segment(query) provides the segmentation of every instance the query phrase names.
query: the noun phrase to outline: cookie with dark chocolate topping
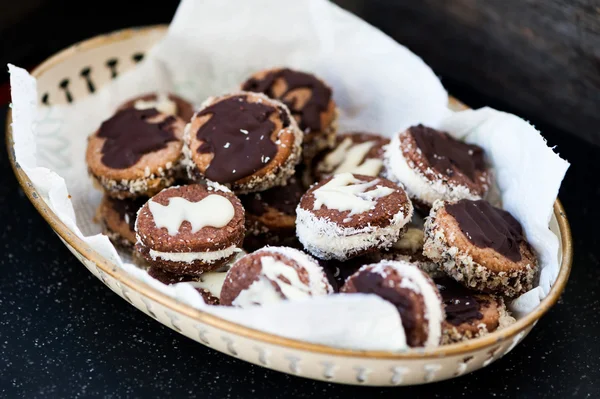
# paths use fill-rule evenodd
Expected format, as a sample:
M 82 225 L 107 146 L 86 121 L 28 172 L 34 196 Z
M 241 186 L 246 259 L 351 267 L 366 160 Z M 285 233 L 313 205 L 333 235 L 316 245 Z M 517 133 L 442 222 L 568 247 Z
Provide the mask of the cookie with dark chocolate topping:
M 174 94 L 160 93 L 148 93 L 129 100 L 119 107 L 119 110 L 130 108 L 134 108 L 140 110 L 149 109 L 153 108 L 166 115 L 174 115 L 179 117 L 186 123 L 190 121 L 194 113 L 194 108 L 192 104 L 184 99 Z
M 403 189 L 386 179 L 347 173 L 340 173 L 313 186 L 303 196 L 297 209 L 296 233 L 305 250 L 320 259 L 336 259 L 341 261 L 391 246 L 393 242 L 397 241 L 402 233 L 405 225 L 410 221 L 413 213 L 412 205 Z
M 275 186 L 283 185 L 294 174 L 296 165 L 300 160 L 301 144 L 303 135 L 284 104 L 258 93 L 237 93 L 215 98 L 210 98 L 194 116 L 186 128 L 184 154 L 189 178 L 193 180 L 207 179 L 228 186 L 238 194 L 263 191 Z
M 337 127 L 337 112 L 331 89 L 322 80 L 311 74 L 286 68 L 277 68 L 259 71 L 242 84 L 242 90 L 263 93 L 270 97 L 281 101 L 287 105 L 304 134 L 303 155 L 305 161 L 309 160 L 320 151 L 333 145 Z
M 97 212 L 97 217 L 102 226 L 104 234 L 108 236 L 111 241 L 115 245 L 127 249 L 131 249 L 136 242 L 135 229 L 135 222 L 138 210 L 149 200 L 145 197 L 133 199 L 127 199 L 119 200 L 105 195 L 102 200 Z
M 348 279 L 340 292 L 345 293 L 357 293 L 374 294 L 391 303 L 397 308 L 401 319 L 408 346 L 413 347 L 434 347 L 439 345 L 441 341 L 441 328 L 444 318 L 444 311 L 440 295 L 434 281 L 415 266 L 406 262 L 398 261 L 383 261 L 378 263 L 364 266 Z
M 385 159 L 386 175 L 390 180 L 403 184 L 407 192 L 415 204 L 427 209 L 437 200 L 479 199 L 484 198 L 488 191 L 491 183 L 491 174 L 486 164 L 484 151 L 481 147 L 459 141 L 448 134 L 419 124 L 410 128 L 394 136 L 386 149 Z
M 526 239 L 521 224 L 508 212 L 492 206 L 484 200 L 462 200 L 454 202 L 436 201 L 425 224 L 425 233 L 424 254 L 439 264 L 446 273 L 465 286 L 474 290 L 514 297 L 531 290 L 538 268 L 537 258 Z
M 334 175 L 334 174 L 346 172 L 371 176 L 379 176 L 383 169 L 384 147 L 391 141 L 387 138 L 376 134 L 358 132 L 341 134 L 337 136 L 334 147 L 321 152 L 311 161 L 312 168 L 307 168 L 307 172 L 311 173 L 311 179 L 317 182 Z
M 502 297 L 493 295 L 478 293 L 466 288 L 449 278 L 434 280 L 441 294 L 446 316 L 443 325 L 442 344 L 448 344 L 478 338 L 513 324 L 515 320 L 508 311 Z
M 173 183 L 177 176 L 181 160 L 182 140 L 185 124 L 179 117 L 160 113 L 155 108 L 140 110 L 133 108 L 127 108 L 119 111 L 112 117 L 102 123 L 99 129 L 88 140 L 86 160 L 90 174 L 109 196 L 120 199 L 151 196 Z
M 239 200 L 227 188 L 210 182 L 207 186 L 195 185 L 172 187 L 164 190 L 146 203 L 139 211 L 135 226 L 137 242 L 135 248 L 150 264 L 175 274 L 196 276 L 205 272 L 217 270 L 235 256 L 240 249 L 245 234 L 244 219 L 244 210 Z

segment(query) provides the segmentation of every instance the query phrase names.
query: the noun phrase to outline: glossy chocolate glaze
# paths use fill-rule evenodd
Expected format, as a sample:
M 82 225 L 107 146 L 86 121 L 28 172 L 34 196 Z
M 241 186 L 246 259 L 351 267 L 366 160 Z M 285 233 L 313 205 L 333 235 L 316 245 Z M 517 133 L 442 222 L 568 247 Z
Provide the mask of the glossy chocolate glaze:
M 332 95 L 331 90 L 313 75 L 286 68 L 270 72 L 261 79 L 251 78 L 243 85 L 243 90 L 263 93 L 272 98 L 276 98 L 285 103 L 288 107 L 294 116 L 299 116 L 299 125 L 301 130 L 305 132 L 316 131 L 322 131 L 321 120 L 321 113 L 327 109 Z M 311 95 L 308 101 L 301 107 L 297 105 L 295 100 L 286 100 L 285 97 L 292 91 L 301 88 L 305 88 L 310 89 Z M 283 79 L 286 86 L 285 92 L 278 96 L 274 96 L 273 89 L 274 84 L 277 79 Z
M 277 146 L 271 137 L 276 125 L 268 118 L 277 111 L 283 122 L 283 128 L 288 127 L 290 122 L 285 111 L 263 103 L 250 103 L 244 95 L 227 98 L 209 106 L 198 113 L 197 118 L 210 114 L 210 119 L 201 126 L 196 133 L 197 139 L 203 142 L 198 149 L 198 153 L 213 154 L 213 158 L 204 174 L 208 179 L 221 183 L 230 183 L 251 175 L 266 166 L 268 162 L 273 160 L 277 152 Z
M 97 136 L 106 139 L 101 150 L 102 156 L 101 161 L 107 166 L 114 169 L 126 169 L 136 164 L 143 155 L 166 148 L 168 142 L 177 140 L 172 130 L 171 125 L 176 119 L 172 116 L 167 117 L 162 123 L 150 123 L 145 121 L 160 114 L 155 108 L 140 110 L 128 108 L 118 112 L 111 118 L 103 122 Z
M 431 167 L 442 174 L 452 177 L 454 173 L 453 167 L 457 168 L 473 182 L 475 178 L 475 170 L 485 171 L 484 152 L 482 148 L 475 145 L 471 145 L 455 139 L 446 133 L 421 125 L 410 127 L 409 130 L 418 147 L 426 158 Z
M 491 206 L 487 201 L 481 200 L 472 201 L 463 199 L 453 204 L 448 204 L 444 207 L 448 213 L 455 218 L 461 230 L 471 243 L 481 248 L 490 248 L 514 262 L 521 261 L 521 254 L 520 245 L 524 240 L 523 230 L 519 222 L 508 212 Z

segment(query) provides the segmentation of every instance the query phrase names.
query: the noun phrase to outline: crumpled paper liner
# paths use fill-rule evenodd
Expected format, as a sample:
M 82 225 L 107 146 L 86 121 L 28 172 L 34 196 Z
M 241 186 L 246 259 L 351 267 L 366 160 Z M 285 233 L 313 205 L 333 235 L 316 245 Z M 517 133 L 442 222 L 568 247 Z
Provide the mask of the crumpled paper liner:
M 517 316 L 530 312 L 548 292 L 558 273 L 558 239 L 548 228 L 552 207 L 568 164 L 552 151 L 536 129 L 520 118 L 488 108 L 453 113 L 447 109 L 447 93 L 433 72 L 419 57 L 355 16 L 324 0 L 285 2 L 278 0 L 255 0 L 249 3 L 230 0 L 193 1 L 183 0 L 166 35 L 135 70 L 123 75 L 96 93 L 69 105 L 38 106 L 36 82 L 25 70 L 9 65 L 13 104 L 13 132 L 16 160 L 32 181 L 38 193 L 69 228 L 102 255 L 149 285 L 189 305 L 241 324 L 285 337 L 344 348 L 399 351 L 407 348 L 396 308 L 374 295 L 337 295 L 252 309 L 241 309 L 207 306 L 188 283 L 166 286 L 148 276 L 147 272 L 122 261 L 129 258 L 117 251 L 92 220 L 102 195 L 92 187 L 84 160 L 87 137 L 127 99 L 151 91 L 172 91 L 198 104 L 207 97 L 235 90 L 250 74 L 262 68 L 287 66 L 313 72 L 333 86 L 334 98 L 340 108 L 340 131 L 361 130 L 377 132 L 389 136 L 416 123 L 438 127 L 485 148 L 495 169 L 503 205 L 522 223 L 528 238 L 540 257 L 542 267 L 539 286 L 514 301 L 512 307 Z

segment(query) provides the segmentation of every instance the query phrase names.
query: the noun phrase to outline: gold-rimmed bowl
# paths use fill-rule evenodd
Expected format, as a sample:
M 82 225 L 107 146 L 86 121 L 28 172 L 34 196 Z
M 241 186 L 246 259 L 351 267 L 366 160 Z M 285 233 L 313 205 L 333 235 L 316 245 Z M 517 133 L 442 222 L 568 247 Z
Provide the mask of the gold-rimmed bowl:
M 560 245 L 559 257 L 560 269 L 558 276 L 548 295 L 535 310 L 505 329 L 474 340 L 431 349 L 415 350 L 400 353 L 381 351 L 364 351 L 335 348 L 281 337 L 239 325 L 181 303 L 133 277 L 99 254 L 70 230 L 57 216 L 37 193 L 30 179 L 15 161 L 10 127 L 11 113 L 7 118 L 7 143 L 10 160 L 18 180 L 29 199 L 71 252 L 98 278 L 115 292 L 140 310 L 169 327 L 205 345 L 232 356 L 279 371 L 314 379 L 340 383 L 385 386 L 421 384 L 455 377 L 484 367 L 508 353 L 531 331 L 538 319 L 554 305 L 564 289 L 570 272 L 572 259 L 572 242 L 570 228 L 561 203 L 556 199 L 550 228 L 559 239 Z M 37 80 L 40 106 L 71 102 L 94 93 L 121 73 L 132 68 L 143 59 L 144 55 L 166 32 L 165 25 L 144 28 L 128 29 L 99 36 L 74 45 L 49 58 L 31 73 Z M 466 107 L 451 97 L 448 106 L 455 111 Z

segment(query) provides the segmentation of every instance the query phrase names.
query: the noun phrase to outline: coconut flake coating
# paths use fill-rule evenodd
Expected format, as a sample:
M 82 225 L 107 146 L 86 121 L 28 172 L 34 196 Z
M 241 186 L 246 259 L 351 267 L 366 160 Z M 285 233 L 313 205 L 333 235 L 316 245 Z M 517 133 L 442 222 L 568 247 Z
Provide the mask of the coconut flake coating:
M 386 179 L 367 176 L 344 173 L 325 180 L 309 189 L 303 196 L 297 209 L 296 233 L 304 248 L 319 259 L 334 259 L 342 261 L 380 249 L 387 248 L 398 240 L 413 213 L 413 207 L 404 190 Z
M 386 147 L 385 162 L 386 177 L 403 185 L 410 197 L 426 210 L 437 200 L 479 199 L 486 195 L 490 187 L 491 173 L 485 164 L 483 150 L 477 146 L 467 144 L 453 138 L 446 133 L 437 131 L 420 125 L 410 128 L 394 136 L 390 144 Z

